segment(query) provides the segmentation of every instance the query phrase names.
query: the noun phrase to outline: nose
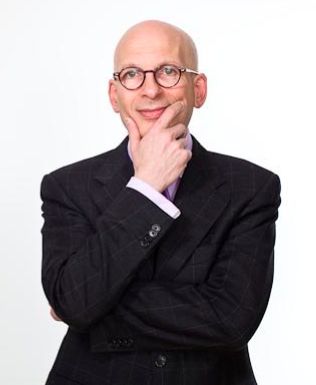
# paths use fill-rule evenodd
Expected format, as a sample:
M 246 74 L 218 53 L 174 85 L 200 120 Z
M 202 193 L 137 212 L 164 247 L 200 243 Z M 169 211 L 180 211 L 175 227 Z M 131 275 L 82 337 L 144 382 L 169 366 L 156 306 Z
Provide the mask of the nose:
M 155 80 L 153 72 L 148 72 L 147 71 L 145 80 L 141 88 L 142 94 L 145 96 L 150 97 L 148 98 L 153 99 L 158 95 L 159 95 L 161 91 L 161 87 L 157 84 L 156 80 Z

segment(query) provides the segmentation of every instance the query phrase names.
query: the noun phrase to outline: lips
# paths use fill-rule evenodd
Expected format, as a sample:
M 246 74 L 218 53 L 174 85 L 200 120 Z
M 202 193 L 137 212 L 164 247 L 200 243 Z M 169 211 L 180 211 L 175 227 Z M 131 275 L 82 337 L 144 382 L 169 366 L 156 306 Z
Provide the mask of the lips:
M 166 107 L 159 107 L 159 108 L 141 109 L 138 110 L 138 111 L 142 116 L 144 118 L 150 120 L 154 120 L 159 118 L 162 114 L 165 111 Z

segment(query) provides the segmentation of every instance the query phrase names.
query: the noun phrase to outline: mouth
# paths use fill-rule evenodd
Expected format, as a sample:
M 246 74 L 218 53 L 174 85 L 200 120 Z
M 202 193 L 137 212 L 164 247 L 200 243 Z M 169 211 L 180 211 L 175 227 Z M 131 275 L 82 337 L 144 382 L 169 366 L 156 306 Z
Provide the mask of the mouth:
M 166 107 L 159 107 L 159 108 L 141 109 L 138 110 L 138 111 L 144 119 L 149 120 L 155 120 L 159 118 L 162 114 L 165 111 Z

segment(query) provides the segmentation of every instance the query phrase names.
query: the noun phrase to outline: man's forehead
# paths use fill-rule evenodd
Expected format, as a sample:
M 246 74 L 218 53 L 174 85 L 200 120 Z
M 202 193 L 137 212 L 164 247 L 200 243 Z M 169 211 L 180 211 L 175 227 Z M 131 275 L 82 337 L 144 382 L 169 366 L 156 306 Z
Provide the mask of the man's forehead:
M 166 39 L 162 37 L 159 39 L 152 37 L 139 37 L 141 38 L 134 37 L 131 39 L 127 39 L 121 42 L 118 46 L 115 53 L 115 66 L 125 66 L 130 64 L 134 64 L 140 66 L 144 63 L 145 64 L 149 63 L 153 65 L 157 65 L 165 63 L 178 64 L 184 60 L 184 54 L 180 43 L 180 39 Z
M 117 56 L 116 61 L 118 65 L 131 65 L 131 64 L 140 66 L 144 64 L 157 65 L 166 63 L 173 64 L 181 64 L 184 59 L 183 55 L 179 47 L 172 47 L 169 49 L 156 49 L 152 48 L 154 49 L 146 51 L 140 48 L 134 50 L 130 48 L 127 50 L 122 50 Z

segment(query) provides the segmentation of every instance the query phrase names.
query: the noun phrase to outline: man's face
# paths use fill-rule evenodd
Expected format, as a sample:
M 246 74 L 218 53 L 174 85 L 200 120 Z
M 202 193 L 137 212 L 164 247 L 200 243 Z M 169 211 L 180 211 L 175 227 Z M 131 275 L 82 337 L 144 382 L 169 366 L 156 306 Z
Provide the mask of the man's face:
M 170 125 L 172 126 L 178 123 L 182 123 L 188 126 L 194 106 L 199 107 L 204 103 L 200 103 L 197 96 L 201 82 L 205 81 L 205 78 L 198 80 L 201 75 L 195 75 L 187 73 L 183 73 L 178 84 L 170 88 L 164 88 L 157 84 L 152 73 L 147 73 L 144 84 L 139 88 L 135 90 L 128 90 L 123 87 L 118 80 L 110 80 L 109 87 L 109 94 L 111 103 L 115 112 L 120 113 L 122 120 L 126 117 L 131 117 L 136 123 L 142 137 L 148 132 L 154 123 L 161 115 L 168 106 L 178 101 L 182 101 L 185 107 Z M 170 64 L 188 67 L 189 60 L 181 49 L 181 38 L 171 31 L 155 31 L 151 30 L 150 36 L 146 31 L 131 34 L 131 36 L 125 38 L 118 47 L 115 63 L 115 71 L 121 71 L 121 69 L 128 67 L 138 67 L 144 70 L 153 70 L 163 64 Z

